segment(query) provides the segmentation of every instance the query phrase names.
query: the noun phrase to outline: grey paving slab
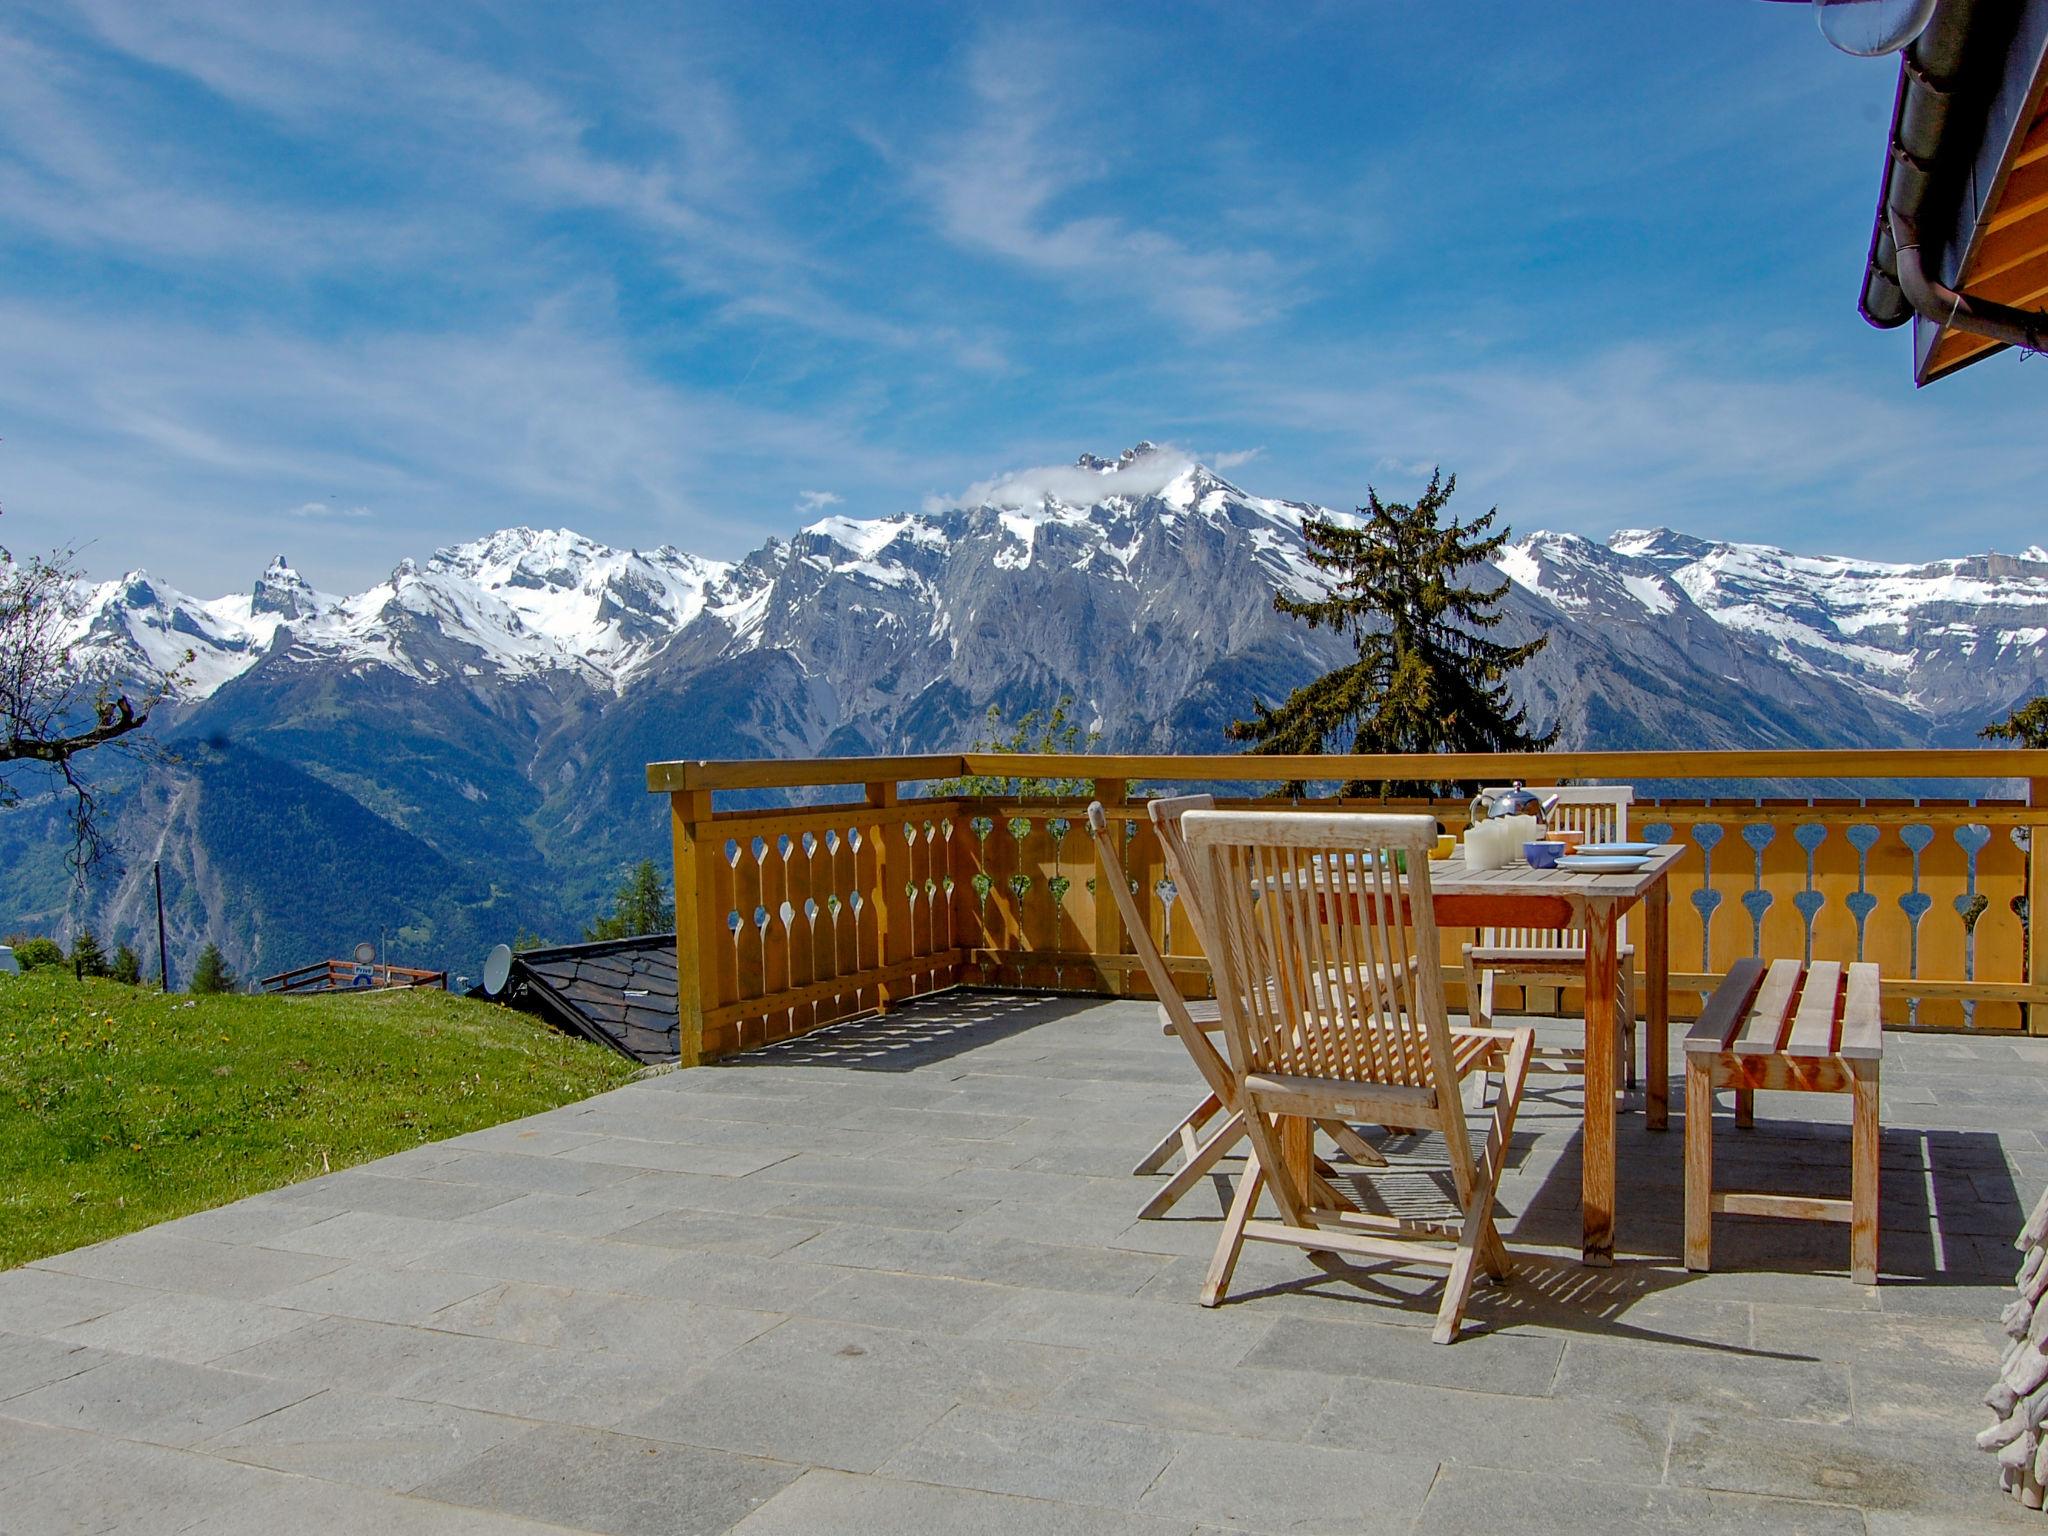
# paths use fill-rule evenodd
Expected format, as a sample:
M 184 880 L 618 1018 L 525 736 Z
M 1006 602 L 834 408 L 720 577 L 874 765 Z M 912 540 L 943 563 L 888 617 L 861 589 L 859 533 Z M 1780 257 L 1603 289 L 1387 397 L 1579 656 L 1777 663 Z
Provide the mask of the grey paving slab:
M 817 1235 L 823 1229 L 817 1224 L 770 1215 L 668 1210 L 608 1234 L 616 1242 L 717 1254 L 739 1254 L 768 1259 Z
M 94 1448 L 82 1458 L 27 1479 L 7 1490 L 0 1511 L 8 1536 L 75 1536 L 161 1536 L 167 1532 L 185 1532 L 237 1509 L 284 1480 L 269 1471 L 175 1449 L 98 1436 Z
M 402 1266 L 468 1236 L 467 1229 L 448 1221 L 382 1212 L 348 1211 L 309 1225 L 283 1232 L 265 1240 L 263 1247 L 351 1260 L 374 1260 Z
M 739 1177 L 774 1165 L 794 1154 L 796 1137 L 791 1136 L 789 1146 L 763 1149 L 602 1137 L 562 1153 L 555 1161 L 578 1168 L 606 1168 L 621 1176 L 651 1170 Z M 555 1192 L 571 1192 L 558 1184 Z
M 1044 1291 L 1025 1291 L 974 1330 L 977 1334 L 1135 1357 L 1148 1362 L 1200 1361 L 1215 1369 L 1236 1364 L 1275 1327 L 1275 1322 L 1254 1312 L 1203 1308 L 1118 1296 L 1093 1296 Z
M 526 1434 L 532 1426 L 518 1420 L 441 1404 L 432 1404 L 337 1389 L 324 1391 L 201 1442 L 197 1449 L 228 1459 L 365 1487 L 403 1491 L 452 1472 L 500 1443 Z
M 666 1250 L 538 1233 L 466 1227 L 457 1240 L 432 1250 L 407 1267 L 510 1281 L 592 1290 L 654 1294 L 646 1289 L 647 1281 L 671 1262 L 672 1255 Z
M 405 1326 L 334 1317 L 277 1340 L 226 1356 L 219 1363 L 224 1367 L 301 1384 L 308 1390 L 337 1385 L 375 1393 L 431 1399 L 450 1387 L 478 1380 L 522 1363 L 532 1352 L 525 1346 L 499 1340 L 415 1326 Z
M 484 1277 L 392 1268 L 385 1265 L 357 1262 L 270 1295 L 269 1304 L 306 1313 L 399 1324 L 421 1323 L 453 1304 L 490 1288 L 493 1283 Z
M 1362 1533 L 1405 1533 L 1411 1529 L 1437 1472 L 1437 1460 L 1223 1437 L 1182 1436 L 1175 1458 L 1140 1500 L 1139 1512 L 1233 1530 L 1358 1536 Z
M 424 1219 L 453 1220 L 510 1200 L 518 1191 L 487 1184 L 436 1181 L 430 1171 L 417 1176 L 400 1175 L 388 1159 L 360 1169 L 324 1176 L 275 1192 L 271 1198 L 281 1204 L 301 1204 L 324 1215 L 344 1211 L 384 1212 Z
M 153 1229 L 38 1261 L 37 1268 L 165 1290 L 248 1298 L 260 1298 L 340 1267 L 342 1260 L 330 1257 L 202 1242 Z
M 419 1495 L 619 1536 L 709 1536 L 726 1530 L 796 1479 L 802 1469 L 693 1447 L 583 1429 L 543 1427 L 489 1451 L 460 1470 L 420 1487 Z
M 680 1374 L 706 1366 L 783 1321 L 782 1313 L 666 1298 L 625 1296 L 510 1283 L 491 1287 L 432 1315 L 431 1326 L 437 1330 L 474 1334 L 553 1349 L 621 1354 Z
M 1354 1380 L 1306 1372 L 1239 1368 L 1223 1371 L 1197 1363 L 1160 1363 L 1093 1354 L 1041 1404 L 1045 1412 L 1163 1429 L 1304 1442 L 1335 1394 L 1355 1394 L 1362 1405 L 1375 1399 Z M 1498 1399 L 1488 1399 L 1498 1413 Z
M 732 1529 L 735 1536 L 1049 1536 L 1191 1536 L 1190 1521 L 1155 1519 L 1095 1508 L 1057 1504 L 1042 1500 L 813 1469 Z
M 880 1475 L 1072 1503 L 1133 1509 L 1172 1459 L 1178 1444 L 1170 1434 L 1134 1426 L 964 1405 L 954 1408 L 891 1457 L 880 1469 Z
M 1452 1348 L 1434 1344 L 1424 1330 L 1369 1322 L 1321 1322 L 1288 1316 L 1274 1321 L 1265 1337 L 1242 1357 L 1245 1364 L 1456 1387 L 1506 1394 L 1542 1396 L 1550 1394 L 1566 1344 L 1562 1339 L 1501 1333 L 1468 1335 Z
M 40 1337 L 0 1333 L 0 1403 L 56 1381 L 90 1369 L 109 1358 L 105 1352 L 87 1348 L 80 1342 Z
M 26 1266 L 0 1272 L 0 1332 L 28 1335 L 50 1333 L 160 1293 L 145 1287 L 93 1280 L 63 1272 Z
M 1750 1413 L 1776 1419 L 1845 1423 L 1852 1414 L 1848 1368 L 1840 1364 L 1710 1347 L 1686 1349 L 1574 1338 L 1567 1343 L 1554 1388 L 1558 1394 L 1605 1402 L 1648 1402 L 1735 1413 Z
M 1134 1293 L 1167 1262 L 1159 1257 L 1126 1252 L 1025 1242 L 1013 1239 L 959 1238 L 949 1234 L 866 1227 L 838 1227 L 826 1231 L 796 1252 L 810 1263 L 893 1270 L 966 1279 L 990 1280 L 1009 1285 L 1110 1295 Z
M 1016 1289 L 997 1284 L 873 1270 L 838 1271 L 842 1275 L 823 1291 L 789 1309 L 810 1317 L 949 1333 L 968 1333 L 1019 1295 Z
M 1810 1499 L 1851 1499 L 1861 1508 L 1941 1515 L 2004 1515 L 2011 1501 L 1996 1490 L 1995 1473 L 1984 1464 L 1990 1460 L 1961 1437 L 1912 1435 L 1848 1426 L 1796 1423 L 1727 1416 L 1680 1413 L 1674 1425 L 1667 1480 L 1678 1485 Z
M 634 1176 L 636 1169 L 608 1164 L 602 1160 L 570 1161 L 571 1153 L 541 1157 L 495 1150 L 471 1150 L 423 1172 L 422 1180 L 459 1185 L 481 1186 L 519 1193 L 535 1191 L 574 1195 L 616 1184 Z
M 1416 1536 L 1584 1536 L 1590 1532 L 1681 1531 L 1709 1536 L 1862 1536 L 1862 1512 L 1850 1505 L 1583 1481 L 1561 1476 L 1499 1471 L 1460 1464 L 1446 1467 L 1436 1480 L 1414 1529 Z
M 237 1486 L 232 1504 L 179 1531 L 179 1536 L 387 1536 L 562 1536 L 570 1527 L 518 1518 L 507 1514 L 297 1475 L 274 1473 L 246 1466 L 240 1468 L 251 1480 Z
M 200 1364 L 246 1347 L 285 1335 L 314 1321 L 307 1313 L 261 1302 L 176 1293 L 151 1296 L 53 1334 L 58 1341 Z
M 0 1416 L 0 1492 L 43 1473 L 67 1467 L 90 1456 L 103 1443 L 99 1437 L 83 1431 L 59 1429 Z
M 187 1446 L 293 1403 L 319 1389 L 314 1385 L 148 1357 L 113 1355 L 88 1370 L 0 1402 L 0 1415 L 59 1428 L 92 1430 L 104 1435 L 168 1446 Z

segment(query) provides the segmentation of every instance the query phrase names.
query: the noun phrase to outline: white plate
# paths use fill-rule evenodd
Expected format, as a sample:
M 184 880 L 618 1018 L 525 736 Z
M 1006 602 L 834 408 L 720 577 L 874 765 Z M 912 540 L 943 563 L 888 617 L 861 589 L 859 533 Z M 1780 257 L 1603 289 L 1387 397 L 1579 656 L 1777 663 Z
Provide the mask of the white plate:
M 1561 857 L 1557 862 L 1557 868 L 1570 872 L 1591 873 L 1621 873 L 1636 872 L 1645 867 L 1647 860 L 1643 857 L 1570 855 Z
M 1655 852 L 1660 845 L 1643 842 L 1631 842 L 1623 841 L 1582 844 L 1579 850 L 1579 856 L 1646 856 Z

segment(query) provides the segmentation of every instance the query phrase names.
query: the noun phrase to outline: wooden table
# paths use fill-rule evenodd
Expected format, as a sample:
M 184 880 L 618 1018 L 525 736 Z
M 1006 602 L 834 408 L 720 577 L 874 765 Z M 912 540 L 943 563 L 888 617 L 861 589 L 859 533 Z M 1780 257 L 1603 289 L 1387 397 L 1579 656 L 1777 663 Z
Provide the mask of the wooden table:
M 1669 1049 L 1668 874 L 1685 850 L 1678 844 L 1660 846 L 1638 873 L 1591 874 L 1535 869 L 1521 863 L 1484 873 L 1467 869 L 1462 848 L 1449 859 L 1430 863 L 1434 912 L 1440 927 L 1579 927 L 1586 933 L 1585 988 L 1586 1034 L 1582 1152 L 1583 1259 L 1591 1266 L 1612 1264 L 1616 1197 L 1616 1097 L 1618 924 L 1630 907 L 1643 904 L 1646 931 L 1642 936 L 1647 1036 L 1646 1117 L 1650 1130 L 1667 1128 Z

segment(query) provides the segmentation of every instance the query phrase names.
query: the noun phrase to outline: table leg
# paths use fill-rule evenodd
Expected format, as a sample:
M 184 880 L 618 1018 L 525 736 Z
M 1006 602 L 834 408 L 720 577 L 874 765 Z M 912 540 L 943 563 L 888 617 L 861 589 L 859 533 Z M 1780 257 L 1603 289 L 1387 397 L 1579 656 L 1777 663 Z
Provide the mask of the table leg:
M 1648 1036 L 1646 1070 L 1646 1125 L 1649 1130 L 1665 1130 L 1668 1123 L 1669 1065 L 1669 881 L 1660 879 L 1646 895 L 1644 917 L 1646 930 L 1644 948 L 1645 1015 L 1644 1026 Z
M 1582 1142 L 1583 1261 L 1590 1265 L 1611 1266 L 1613 1259 L 1616 1171 L 1617 957 L 1616 925 L 1618 913 L 1610 903 L 1588 904 L 1585 918 L 1586 954 L 1585 989 L 1586 1033 L 1584 1065 L 1584 1124 Z

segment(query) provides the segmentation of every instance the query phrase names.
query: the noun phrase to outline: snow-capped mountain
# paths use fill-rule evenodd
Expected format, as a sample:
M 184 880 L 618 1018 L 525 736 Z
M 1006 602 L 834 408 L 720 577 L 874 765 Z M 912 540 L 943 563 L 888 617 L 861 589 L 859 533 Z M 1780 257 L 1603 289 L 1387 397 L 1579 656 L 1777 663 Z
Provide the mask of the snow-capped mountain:
M 180 759 L 135 779 L 115 823 L 134 851 L 165 849 L 183 943 L 217 939 L 246 974 L 283 967 L 388 926 L 420 961 L 473 962 L 472 949 L 525 928 L 563 939 L 599 905 L 621 861 L 662 852 L 665 823 L 644 786 L 644 764 L 661 758 L 876 753 L 961 747 L 977 737 L 991 702 L 1011 718 L 1068 694 L 1112 750 L 1217 751 L 1226 725 L 1348 657 L 1343 640 L 1273 612 L 1275 590 L 1316 591 L 1300 525 L 1320 508 L 1256 496 L 1183 456 L 1142 444 L 1120 456 L 999 477 L 952 504 L 872 520 L 826 517 L 735 562 L 611 548 L 572 532 L 513 528 L 441 551 L 352 596 L 323 593 L 278 559 L 242 595 L 198 600 L 138 573 L 89 591 L 75 655 L 118 674 L 177 676 L 170 740 Z M 1568 747 L 1882 746 L 1964 741 L 2048 680 L 2048 551 L 1896 567 L 1655 533 L 1627 532 L 1604 544 L 1571 534 L 1525 533 L 1498 560 L 1511 581 L 1501 638 L 1551 637 L 1515 687 Z M 43 829 L 26 809 L 0 819 L 0 914 L 32 925 L 66 899 L 52 860 L 27 856 Z M 134 880 L 104 897 L 103 939 L 141 918 Z

